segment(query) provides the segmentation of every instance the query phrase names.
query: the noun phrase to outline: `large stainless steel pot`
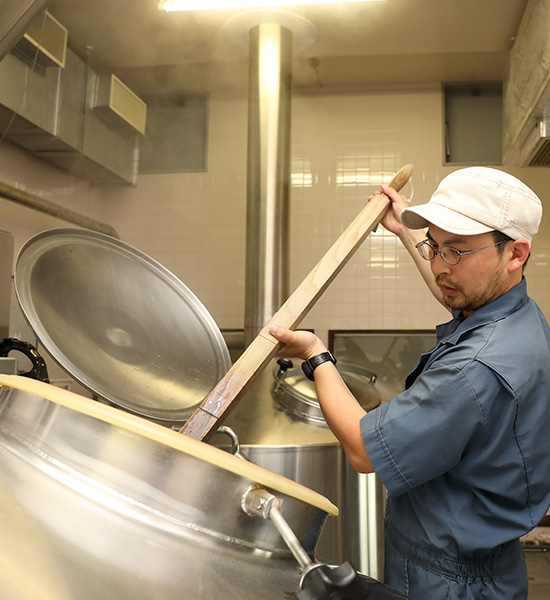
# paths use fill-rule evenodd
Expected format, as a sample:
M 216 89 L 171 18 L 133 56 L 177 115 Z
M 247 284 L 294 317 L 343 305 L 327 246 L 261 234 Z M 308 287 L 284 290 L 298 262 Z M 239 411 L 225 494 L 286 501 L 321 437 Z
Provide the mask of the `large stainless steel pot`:
M 275 360 L 261 374 L 228 417 L 226 424 L 237 434 L 242 452 L 253 462 L 319 492 L 341 508 L 341 516 L 327 521 L 317 547 L 317 554 L 320 559 L 336 563 L 348 560 L 363 572 L 375 578 L 383 578 L 383 517 L 385 493 L 382 485 L 375 475 L 360 475 L 351 467 L 340 444 L 324 421 L 315 392 L 314 384 L 307 380 L 298 365 L 285 365 Z M 345 381 L 367 411 L 381 404 L 381 397 L 376 383 L 376 375 L 364 367 L 341 360 L 337 365 Z M 218 434 L 211 441 L 221 447 L 228 445 L 227 436 Z
M 243 496 L 251 486 L 262 485 L 282 500 L 281 512 L 307 553 L 312 554 L 326 516 L 338 512 L 326 498 L 285 478 L 212 447 L 115 408 L 105 406 L 41 382 L 16 376 L 0 375 L 0 407 L 0 513 L 2 532 L 0 539 L 0 597 L 15 600 L 96 600 L 100 598 L 142 600 L 202 599 L 277 600 L 292 598 L 299 590 L 299 567 L 272 522 L 245 514 L 241 507 Z
M 214 321 L 192 292 L 170 272 L 140 251 L 108 236 L 83 230 L 58 229 L 41 233 L 29 240 L 20 251 L 16 261 L 15 280 L 17 296 L 24 314 L 43 345 L 65 370 L 102 400 L 161 423 L 179 428 L 227 370 L 230 364 L 228 348 Z M 349 465 L 339 444 L 324 422 L 311 383 L 304 381 L 299 369 L 288 370 L 283 381 L 275 366 L 264 371 L 229 417 L 229 423 L 237 432 L 250 459 L 265 468 L 296 481 L 326 496 L 344 509 L 342 518 L 329 520 L 319 544 L 319 557 L 338 563 L 348 560 L 373 577 L 381 578 L 383 491 L 377 480 L 358 475 Z M 371 374 L 341 361 L 349 384 L 369 409 L 381 402 Z M 374 522 L 366 533 L 362 522 Z M 272 395 L 270 391 L 275 385 L 278 391 Z

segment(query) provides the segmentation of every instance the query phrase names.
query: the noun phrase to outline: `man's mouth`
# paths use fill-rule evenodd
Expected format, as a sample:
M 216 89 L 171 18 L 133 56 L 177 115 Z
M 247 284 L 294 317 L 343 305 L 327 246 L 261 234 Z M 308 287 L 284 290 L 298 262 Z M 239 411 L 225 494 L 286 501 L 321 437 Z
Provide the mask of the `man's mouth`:
M 442 292 L 445 296 L 452 296 L 456 294 L 457 292 L 457 290 L 451 287 L 450 287 L 443 285 L 439 285 L 440 288 Z
M 456 295 L 460 291 L 457 285 L 450 285 L 450 282 L 447 282 L 441 279 L 436 278 L 436 283 L 444 295 L 450 297 Z

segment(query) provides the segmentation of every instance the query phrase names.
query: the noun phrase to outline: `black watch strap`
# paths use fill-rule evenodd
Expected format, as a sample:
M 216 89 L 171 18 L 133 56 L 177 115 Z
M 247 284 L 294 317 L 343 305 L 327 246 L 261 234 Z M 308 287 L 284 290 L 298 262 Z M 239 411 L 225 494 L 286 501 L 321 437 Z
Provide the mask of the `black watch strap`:
M 309 380 L 314 381 L 314 377 L 313 373 L 316 367 L 326 362 L 332 362 L 334 365 L 337 362 L 333 355 L 328 351 L 321 353 L 316 355 L 307 360 L 302 363 L 302 369 L 305 375 Z

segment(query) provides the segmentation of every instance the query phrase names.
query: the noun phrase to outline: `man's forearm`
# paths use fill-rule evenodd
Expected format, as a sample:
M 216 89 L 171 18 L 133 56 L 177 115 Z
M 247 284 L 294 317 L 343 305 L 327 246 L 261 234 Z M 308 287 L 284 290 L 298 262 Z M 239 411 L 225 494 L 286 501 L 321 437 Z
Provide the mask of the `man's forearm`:
M 398 236 L 399 238 L 412 257 L 422 276 L 428 287 L 436 299 L 444 306 L 443 297 L 439 288 L 436 284 L 430 266 L 430 262 L 421 258 L 415 247 L 417 243 L 426 239 L 425 232 L 422 230 L 411 230 L 404 227 Z
M 347 387 L 333 364 L 328 362 L 319 366 L 315 371 L 315 382 L 318 399 L 325 419 L 330 428 L 342 445 L 344 451 L 353 468 L 359 472 L 366 473 L 374 471 L 366 450 L 361 434 L 360 423 L 361 419 L 366 413 Z

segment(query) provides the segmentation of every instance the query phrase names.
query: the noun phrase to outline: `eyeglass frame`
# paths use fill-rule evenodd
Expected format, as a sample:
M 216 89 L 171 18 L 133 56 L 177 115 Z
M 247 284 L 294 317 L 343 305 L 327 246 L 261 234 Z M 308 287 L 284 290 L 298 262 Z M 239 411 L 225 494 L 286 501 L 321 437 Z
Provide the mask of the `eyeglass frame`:
M 427 261 L 431 261 L 435 258 L 437 254 L 440 254 L 443 261 L 450 266 L 455 266 L 459 264 L 463 256 L 465 256 L 486 249 L 505 243 L 509 240 L 502 240 L 481 248 L 468 251 L 462 251 L 450 246 L 444 246 L 440 249 L 437 249 L 432 246 L 429 239 L 426 239 L 414 245 L 422 259 Z M 449 263 L 444 257 L 442 253 L 445 249 L 449 249 L 453 251 L 459 259 L 454 263 Z M 423 256 L 420 247 L 429 246 L 434 255 L 430 258 Z

